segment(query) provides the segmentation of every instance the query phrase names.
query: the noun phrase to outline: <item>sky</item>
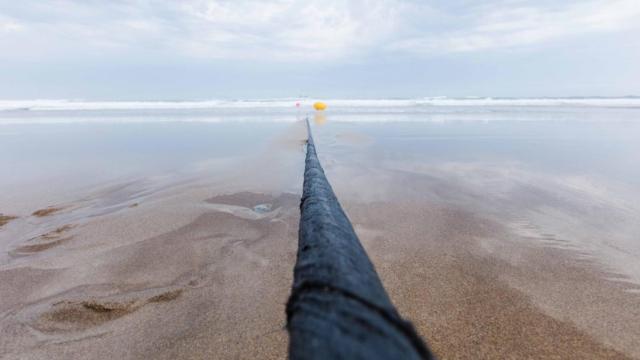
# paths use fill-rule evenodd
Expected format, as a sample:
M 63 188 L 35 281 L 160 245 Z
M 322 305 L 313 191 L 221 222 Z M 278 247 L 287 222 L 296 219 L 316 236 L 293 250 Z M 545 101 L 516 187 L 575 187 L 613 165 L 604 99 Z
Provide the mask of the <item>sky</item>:
M 0 99 L 166 100 L 295 97 L 370 98 L 448 96 L 539 97 L 640 95 L 640 0 L 431 0 L 343 0 L 234 0 L 128 1 L 84 0 L 78 1 L 0 0 Z

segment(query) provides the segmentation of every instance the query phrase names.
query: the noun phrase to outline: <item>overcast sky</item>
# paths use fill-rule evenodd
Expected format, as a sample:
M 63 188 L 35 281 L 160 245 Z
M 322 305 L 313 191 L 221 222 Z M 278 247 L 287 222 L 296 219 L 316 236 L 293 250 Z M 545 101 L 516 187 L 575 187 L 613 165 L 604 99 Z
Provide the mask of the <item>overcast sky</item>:
M 523 0 L 436 0 L 432 1 L 362 0 L 246 1 L 242 0 L 120 1 L 84 0 L 72 1 L 0 0 L 0 98 L 155 99 L 262 98 L 305 95 L 319 97 L 526 96 L 616 96 L 640 93 L 640 0 L 593 0 L 571 1 Z

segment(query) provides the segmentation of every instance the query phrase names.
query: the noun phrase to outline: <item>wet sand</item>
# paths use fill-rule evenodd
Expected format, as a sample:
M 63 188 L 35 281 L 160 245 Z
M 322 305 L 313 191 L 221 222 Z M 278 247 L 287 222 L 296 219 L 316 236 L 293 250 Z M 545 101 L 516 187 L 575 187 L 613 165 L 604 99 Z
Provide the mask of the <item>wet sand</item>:
M 0 229 L 3 250 L 0 275 L 0 359 L 157 359 L 243 358 L 278 359 L 286 357 L 285 304 L 289 294 L 297 245 L 299 190 L 289 184 L 301 184 L 300 129 L 276 147 L 291 154 L 291 160 L 273 153 L 232 165 L 255 171 L 225 171 L 226 179 L 197 177 L 168 182 L 153 180 L 123 182 L 58 203 L 41 205 L 22 212 Z M 553 196 L 530 184 L 514 191 L 504 212 L 491 213 L 477 204 L 500 207 L 495 194 L 486 190 L 483 196 L 429 168 L 419 173 L 401 166 L 391 168 L 367 147 L 376 141 L 361 134 L 330 137 L 321 133 L 319 149 L 326 172 L 400 314 L 411 320 L 440 359 L 567 358 L 640 358 L 640 288 L 625 276 L 606 267 L 596 257 L 559 241 L 581 233 L 574 229 L 560 231 L 545 223 L 531 203 L 545 201 L 549 214 L 585 207 L 564 196 Z M 267 177 L 264 163 L 283 172 Z M 515 220 L 510 214 L 515 208 L 521 216 Z M 346 147 L 355 158 L 339 153 Z
M 16 247 L 11 255 L 21 263 L 0 271 L 3 297 L 0 306 L 1 347 L 5 358 L 55 359 L 72 358 L 274 358 L 286 358 L 285 303 L 289 292 L 296 249 L 299 195 L 242 192 L 208 197 L 189 205 L 202 209 L 196 215 L 168 217 L 156 211 L 155 206 L 126 208 L 106 219 L 59 227 Z M 347 201 L 343 203 L 395 304 L 404 316 L 412 320 L 439 358 L 605 358 L 620 359 L 638 357 L 637 339 L 640 315 L 637 295 L 626 292 L 622 285 L 604 280 L 604 274 L 593 264 L 576 259 L 571 253 L 510 242 L 508 228 L 463 210 L 426 202 L 385 202 L 363 203 Z M 150 215 L 183 224 L 174 229 L 113 246 L 102 244 L 95 226 L 154 226 L 144 221 L 134 222 Z M 515 266 L 494 253 L 490 245 L 510 254 L 519 253 L 520 261 Z M 169 202 L 192 201 L 193 197 L 171 195 Z M 549 295 L 539 300 L 526 292 L 532 289 Z M 576 324 L 571 314 L 584 318 L 588 323 Z
M 554 251 L 520 248 L 522 259 L 516 267 L 481 248 L 480 239 L 496 239 L 502 251 L 511 251 L 499 226 L 478 218 L 465 211 L 411 203 L 399 204 L 379 203 L 350 207 L 349 212 L 391 296 L 402 314 L 412 320 L 437 355 L 442 359 L 565 358 L 601 358 L 624 359 L 638 356 L 637 338 L 639 327 L 628 322 L 639 319 L 638 298 L 624 292 L 624 288 L 607 283 L 596 269 L 572 259 L 570 254 L 558 254 Z M 539 286 L 560 301 L 551 305 L 574 307 L 567 312 L 578 311 L 580 316 L 591 319 L 593 330 L 605 330 L 603 334 L 582 329 L 573 322 L 570 314 L 545 311 L 524 291 L 513 285 L 516 281 L 526 288 Z M 621 312 L 620 305 L 627 310 Z
M 637 232 L 638 209 L 614 197 L 589 190 L 553 173 L 531 172 L 525 167 L 502 162 L 414 162 L 411 153 L 423 154 L 421 148 L 399 149 L 387 143 L 384 149 L 373 149 L 359 144 L 331 141 L 328 133 L 321 148 L 325 170 L 393 300 L 402 314 L 412 320 L 437 355 L 443 359 L 565 358 L 640 358 L 640 289 L 633 259 L 638 259 L 632 248 L 615 248 L 625 255 L 610 263 L 608 246 L 622 239 L 633 239 Z M 400 154 L 389 159 L 387 152 Z
M 13 220 L 14 220 L 17 218 L 14 216 L 0 214 L 0 227 L 1 227 Z
M 113 246 L 102 243 L 95 226 L 128 226 L 122 219 L 140 218 L 149 215 L 162 216 L 143 203 L 134 208 L 127 208 L 101 224 L 85 222 L 81 225 L 60 227 L 18 246 L 10 255 L 22 265 L 6 266 L 0 272 L 3 296 L 0 305 L 3 316 L 0 322 L 2 356 L 8 358 L 58 359 L 73 358 L 228 358 L 282 358 L 286 353 L 286 333 L 284 329 L 284 307 L 291 281 L 296 248 L 298 196 L 291 194 L 271 195 L 245 192 L 202 199 L 199 213 L 167 220 L 185 223 L 173 230 Z M 256 211 L 255 206 L 270 204 L 269 211 Z M 27 245 L 33 241 L 46 241 L 46 246 Z M 50 240 L 69 234 L 64 243 Z M 137 226 L 154 226 L 142 221 Z

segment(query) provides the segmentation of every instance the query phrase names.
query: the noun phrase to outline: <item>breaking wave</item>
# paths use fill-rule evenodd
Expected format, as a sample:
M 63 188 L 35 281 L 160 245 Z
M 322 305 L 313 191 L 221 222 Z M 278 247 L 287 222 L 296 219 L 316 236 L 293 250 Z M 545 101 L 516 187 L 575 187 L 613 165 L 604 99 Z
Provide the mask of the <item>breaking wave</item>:
M 295 108 L 297 102 L 303 107 L 309 106 L 316 100 L 304 99 L 286 98 L 284 99 L 228 100 L 178 101 L 92 101 L 70 100 L 0 100 L 0 111 L 59 111 L 86 110 L 90 111 L 129 110 L 182 110 L 247 109 L 256 108 L 279 109 L 286 109 Z M 606 98 L 492 98 L 470 97 L 465 98 L 432 97 L 412 99 L 321 99 L 331 107 L 348 108 L 413 108 L 436 107 L 591 107 L 625 107 L 640 108 L 640 97 Z

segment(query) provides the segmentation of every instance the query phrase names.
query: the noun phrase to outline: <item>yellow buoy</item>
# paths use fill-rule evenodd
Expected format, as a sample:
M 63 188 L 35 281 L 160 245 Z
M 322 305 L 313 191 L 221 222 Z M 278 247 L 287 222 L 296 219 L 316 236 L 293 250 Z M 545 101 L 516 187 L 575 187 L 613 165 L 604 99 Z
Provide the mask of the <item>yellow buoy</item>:
M 326 110 L 327 106 L 325 103 L 321 102 L 315 102 L 313 105 L 314 109 L 320 111 Z

